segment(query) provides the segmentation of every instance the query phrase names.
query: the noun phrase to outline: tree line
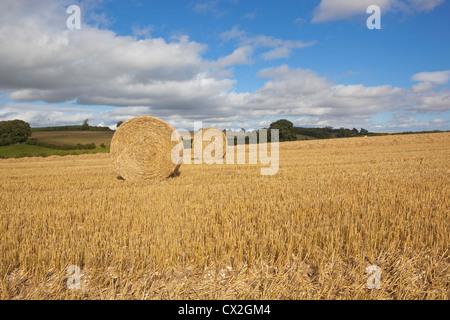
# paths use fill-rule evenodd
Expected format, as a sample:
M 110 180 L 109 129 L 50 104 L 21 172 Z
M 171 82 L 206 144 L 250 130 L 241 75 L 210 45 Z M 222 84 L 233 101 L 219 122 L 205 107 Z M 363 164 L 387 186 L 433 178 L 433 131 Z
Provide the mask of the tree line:
M 291 121 L 283 119 L 277 121 L 270 124 L 269 128 L 264 128 L 267 129 L 267 133 L 268 143 L 271 139 L 271 130 L 275 129 L 279 130 L 279 142 L 294 141 L 298 140 L 298 135 L 306 136 L 318 139 L 326 139 L 337 138 L 354 137 L 372 135 L 369 131 L 363 128 L 359 130 L 355 128 L 351 129 L 343 128 L 336 129 L 331 127 L 317 128 L 295 127 Z M 259 143 L 259 131 L 256 131 L 257 140 Z M 245 142 L 247 145 L 250 140 L 247 135 Z M 234 145 L 238 144 L 238 139 L 235 137 Z
M 89 120 L 90 119 L 86 119 L 83 123 L 82 125 L 62 126 L 55 127 L 51 127 L 31 128 L 32 132 L 51 131 L 111 131 L 111 129 L 107 127 L 102 127 L 90 126 L 88 122 Z
M 281 119 L 270 124 L 269 128 L 263 128 L 267 130 L 267 141 L 271 142 L 271 130 L 275 129 L 279 130 L 279 142 L 290 141 L 294 141 L 298 140 L 298 136 L 305 136 L 320 139 L 342 138 L 349 137 L 355 137 L 371 135 L 376 135 L 363 128 L 359 129 L 335 128 L 329 126 L 322 128 L 294 127 L 292 122 L 285 119 Z M 43 144 L 29 138 L 33 131 L 110 131 L 109 127 L 94 127 L 90 126 L 87 118 L 82 125 L 74 126 L 49 127 L 41 128 L 31 128 L 27 122 L 20 120 L 4 121 L 0 121 L 0 146 L 3 146 L 18 143 L 24 143 L 28 141 L 29 144 L 39 145 Z M 229 139 L 228 143 L 236 145 L 240 143 L 248 144 L 252 142 L 249 135 L 256 134 L 256 142 L 259 142 L 260 131 L 247 133 L 243 142 L 235 136 L 234 139 Z M 65 146 L 70 149 L 87 149 L 96 148 L 91 144 L 87 145 Z M 120 121 L 117 125 L 117 129 L 124 122 Z M 223 131 L 226 135 L 226 130 Z
M 88 119 L 86 119 L 82 125 L 78 126 L 49 127 L 43 128 L 31 128 L 29 123 L 21 120 L 0 121 L 0 146 L 7 146 L 13 144 L 22 143 L 55 149 L 70 150 L 96 149 L 96 145 L 93 143 L 88 144 L 66 145 L 58 145 L 41 142 L 36 139 L 31 139 L 32 132 L 43 131 L 109 131 L 110 129 L 106 127 L 91 127 L 88 123 Z M 105 148 L 102 143 L 102 148 Z

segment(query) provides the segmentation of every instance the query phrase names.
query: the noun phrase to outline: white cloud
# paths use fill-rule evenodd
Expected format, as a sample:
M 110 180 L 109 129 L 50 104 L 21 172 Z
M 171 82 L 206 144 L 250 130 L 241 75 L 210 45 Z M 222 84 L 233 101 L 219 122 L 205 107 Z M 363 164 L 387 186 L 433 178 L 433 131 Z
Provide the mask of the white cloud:
M 319 5 L 316 9 L 313 18 L 312 22 L 323 22 L 344 19 L 354 15 L 361 14 L 366 14 L 367 8 L 371 5 L 378 5 L 383 10 L 389 7 L 392 0 L 360 0 L 356 1 L 352 0 L 322 0 Z
M 254 92 L 236 97 L 235 102 L 246 106 L 246 113 L 249 117 L 260 118 L 266 116 L 319 116 L 323 118 L 346 117 L 367 117 L 392 107 L 393 102 L 403 94 L 404 90 L 388 86 L 366 87 L 362 85 L 337 85 L 309 70 L 299 69 L 291 69 L 286 65 L 262 70 L 257 74 L 261 77 L 269 79 L 262 88 Z
M 272 60 L 276 59 L 285 58 L 289 57 L 292 51 L 292 49 L 287 46 L 283 46 L 275 48 L 273 50 L 266 52 L 260 55 L 262 56 L 264 60 Z
M 412 127 L 415 130 L 448 130 L 449 120 L 438 118 L 431 120 L 425 120 L 416 119 L 414 113 L 397 112 L 399 113 L 395 113 L 392 119 L 384 125 L 383 129 L 396 129 L 396 131 L 402 131 L 411 130 Z
M 132 28 L 133 34 L 134 36 L 138 38 L 151 38 L 151 32 L 153 28 L 150 26 L 149 26 L 142 28 L 135 26 Z
M 264 78 L 272 78 L 276 81 L 269 81 L 258 91 L 267 95 L 275 94 L 273 95 L 282 94 L 313 94 L 324 90 L 331 87 L 332 85 L 326 78 L 320 77 L 310 70 L 298 69 L 292 70 L 288 65 L 284 65 L 274 68 L 268 68 L 261 70 L 258 74 L 259 77 Z
M 377 5 L 381 8 L 382 13 L 390 11 L 400 11 L 408 13 L 419 12 L 427 12 L 442 4 L 445 0 L 357 0 L 359 1 L 351 0 L 322 0 L 316 9 L 312 21 L 316 23 L 345 19 L 355 15 L 365 15 L 367 8 L 371 5 Z
M 446 71 L 428 72 L 423 72 L 415 74 L 412 78 L 414 81 L 436 83 L 434 84 L 443 85 L 448 83 L 450 79 L 450 70 L 444 70 Z
M 450 121 L 446 119 L 437 118 L 433 120 L 432 119 L 431 123 L 441 124 L 445 124 L 450 122 Z
M 199 2 L 195 3 L 193 9 L 195 12 L 205 14 L 209 12 L 214 12 L 215 14 L 218 10 L 217 9 L 217 5 L 223 0 L 209 0 L 211 1 L 207 1 Z
M 265 124 L 271 120 L 289 117 L 305 119 L 317 125 L 355 126 L 370 123 L 370 117 L 382 111 L 403 110 L 419 113 L 427 113 L 449 111 L 450 95 L 448 89 L 435 90 L 439 84 L 449 83 L 449 71 L 424 72 L 414 75 L 413 79 L 421 82 L 410 89 L 402 89 L 384 85 L 368 87 L 362 84 L 345 85 L 333 82 L 311 70 L 284 65 L 260 70 L 256 75 L 266 81 L 262 87 L 252 92 L 234 92 L 236 80 L 232 78 L 232 66 L 252 63 L 254 54 L 261 54 L 263 59 L 277 59 L 288 56 L 294 48 L 302 48 L 313 44 L 261 35 L 250 36 L 236 27 L 221 35 L 225 41 L 236 39 L 239 44 L 234 51 L 216 60 L 208 61 L 202 57 L 207 46 L 191 40 L 185 35 L 169 40 L 151 37 L 143 31 L 138 33 L 147 38 L 139 40 L 133 37 L 118 36 L 113 32 L 86 25 L 77 31 L 67 31 L 65 23 L 67 17 L 61 3 L 49 0 L 22 2 L 9 0 L 0 2 L 0 10 L 3 16 L 0 22 L 0 89 L 9 98 L 0 100 L 0 120 L 23 119 L 35 126 L 58 125 L 82 123 L 87 118 L 95 124 L 110 126 L 133 117 L 145 114 L 160 117 L 183 128 L 190 129 L 193 120 L 200 120 L 226 127 Z M 82 109 L 81 105 L 92 106 L 97 105 L 110 106 L 111 110 L 99 111 L 92 107 Z M 50 103 L 50 105 L 37 104 L 37 100 Z
M 0 109 L 0 121 L 19 119 L 27 122 L 34 126 L 52 125 L 56 124 L 61 125 L 70 125 L 76 123 L 82 124 L 85 119 L 95 119 L 97 111 L 93 110 L 77 108 L 72 109 L 70 108 L 61 108 L 53 106 L 34 105 L 16 104 L 8 104 Z
M 305 42 L 298 40 L 286 40 L 264 35 L 248 36 L 245 31 L 241 30 L 236 25 L 232 29 L 222 33 L 221 36 L 222 40 L 229 41 L 234 39 L 238 40 L 240 47 L 251 48 L 253 52 L 261 48 L 265 49 L 270 48 L 271 50 L 261 53 L 261 57 L 265 60 L 274 60 L 289 57 L 294 49 L 298 49 L 310 47 L 316 43 L 316 41 Z
M 284 40 L 270 36 L 262 35 L 258 35 L 254 37 L 243 37 L 241 40 L 242 42 L 253 46 L 257 48 L 261 47 L 264 48 L 280 48 L 285 47 L 290 49 L 299 48 L 304 48 L 309 47 L 315 44 L 315 41 L 305 42 L 297 40 L 297 41 L 288 40 Z
M 404 11 L 408 13 L 419 12 L 427 12 L 431 11 L 436 7 L 444 3 L 446 1 L 444 0 L 389 0 L 393 2 L 393 7 L 399 10 L 400 10 Z
M 236 49 L 233 53 L 229 55 L 219 59 L 215 62 L 211 63 L 211 66 L 214 67 L 223 68 L 234 65 L 248 64 L 252 63 L 252 59 L 250 58 L 254 50 L 251 46 L 246 45 Z
M 233 26 L 232 29 L 231 29 L 220 34 L 221 39 L 224 41 L 228 41 L 233 39 L 240 38 L 244 37 L 246 33 L 237 26 Z
M 450 110 L 450 90 L 447 88 L 443 88 L 437 92 L 434 90 L 440 85 L 446 85 L 450 80 L 450 70 L 444 70 L 446 71 L 426 72 L 418 73 L 412 76 L 412 81 L 419 81 L 419 83 L 413 86 L 408 99 L 411 100 L 409 109 L 420 112 L 442 112 Z
M 228 56 L 216 62 L 204 61 L 202 54 L 206 46 L 190 40 L 186 35 L 170 42 L 160 38 L 150 38 L 138 40 L 130 36 L 118 36 L 113 32 L 83 25 L 81 30 L 69 31 L 66 27 L 67 16 L 61 3 L 47 0 L 42 2 L 30 2 L 31 9 L 24 2 L 4 1 L 0 2 L 0 12 L 7 18 L 0 20 L 0 88 L 9 92 L 9 99 L 23 102 L 42 101 L 53 103 L 61 103 L 74 100 L 78 103 L 87 105 L 138 106 L 150 106 L 162 113 L 189 113 L 196 109 L 199 114 L 204 109 L 215 105 L 214 100 L 224 94 L 232 88 L 234 81 L 226 78 L 216 79 L 208 70 L 213 64 L 217 68 L 222 68 L 239 63 L 248 63 L 247 48 L 240 48 Z
M 418 93 L 422 92 L 429 91 L 436 89 L 438 85 L 434 82 L 427 81 L 425 82 L 421 82 L 413 86 L 412 89 L 413 92 Z
M 408 99 L 412 100 L 411 105 L 409 109 L 415 111 L 424 113 L 439 112 L 444 112 L 450 110 L 450 89 L 444 89 L 437 92 L 425 92 L 418 94 L 412 94 Z
M 324 127 L 328 126 L 336 128 L 344 127 L 348 128 L 352 128 L 357 126 L 357 129 L 363 128 L 367 128 L 374 125 L 371 121 L 369 116 L 361 117 L 334 117 L 326 119 L 319 116 L 309 116 L 305 117 L 301 117 L 293 121 L 294 125 L 304 127 L 302 126 L 311 127 Z

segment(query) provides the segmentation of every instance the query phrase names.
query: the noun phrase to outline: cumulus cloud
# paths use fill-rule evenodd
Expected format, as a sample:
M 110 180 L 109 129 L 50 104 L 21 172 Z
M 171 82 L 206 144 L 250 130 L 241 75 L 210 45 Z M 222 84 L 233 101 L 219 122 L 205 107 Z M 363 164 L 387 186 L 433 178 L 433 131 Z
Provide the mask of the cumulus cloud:
M 448 83 L 450 79 L 450 70 L 444 70 L 446 71 L 428 72 L 423 72 L 413 75 L 412 80 L 420 82 L 427 82 L 434 83 L 440 85 L 442 85 Z
M 366 14 L 366 9 L 371 5 L 377 5 L 381 8 L 382 12 L 395 11 L 400 11 L 409 13 L 418 12 L 425 12 L 430 11 L 444 2 L 444 0 L 360 0 L 356 1 L 352 0 L 321 0 L 321 1 L 314 13 L 312 21 L 317 23 L 338 20 L 345 19 L 355 15 Z
M 34 126 L 41 126 L 46 125 L 50 126 L 55 124 L 62 125 L 71 125 L 75 123 L 81 124 L 85 119 L 91 119 L 96 118 L 97 110 L 78 108 L 72 108 L 44 105 L 14 103 L 8 103 L 0 108 L 0 121 L 19 119 L 27 122 Z
M 412 91 L 416 93 L 424 92 L 426 91 L 430 91 L 436 89 L 438 85 L 434 82 L 426 81 L 427 82 L 422 82 L 417 84 L 412 87 Z
M 306 42 L 298 40 L 285 40 L 270 36 L 262 35 L 248 36 L 246 32 L 240 29 L 236 25 L 233 28 L 221 34 L 221 37 L 223 41 L 237 40 L 240 46 L 246 48 L 251 48 L 253 52 L 260 48 L 265 49 L 269 48 L 271 50 L 261 53 L 261 57 L 265 60 L 274 60 L 289 57 L 294 49 L 298 49 L 310 47 L 316 43 L 316 41 L 312 41 Z
M 1 1 L 0 10 L 5 18 L 0 21 L 0 88 L 9 92 L 9 99 L 22 102 L 43 101 L 50 103 L 60 103 L 73 100 L 80 104 L 89 105 L 134 106 L 150 106 L 168 113 L 172 112 L 183 113 L 190 109 L 199 112 L 204 108 L 213 106 L 216 99 L 231 89 L 234 83 L 232 79 L 217 79 L 208 72 L 213 63 L 204 60 L 201 56 L 206 46 L 190 40 L 186 35 L 170 42 L 160 38 L 148 38 L 139 40 L 130 36 L 118 36 L 114 32 L 87 25 L 83 25 L 81 30 L 71 31 L 66 28 L 67 15 L 61 2 L 45 0 L 41 2 L 30 2 Z M 241 48 L 230 55 L 214 63 L 218 67 L 226 67 L 236 63 L 246 62 L 246 48 Z
M 251 56 L 254 50 L 251 46 L 246 45 L 236 49 L 234 52 L 227 56 L 221 58 L 216 61 L 211 63 L 211 67 L 222 68 L 227 67 L 235 65 L 248 64 L 252 63 L 252 61 Z
M 408 98 L 411 100 L 410 107 L 407 109 L 411 110 L 424 113 L 432 113 L 450 111 L 450 89 L 443 89 L 437 92 L 433 91 L 421 92 L 419 93 L 415 92 L 410 94 Z
M 233 39 L 239 39 L 243 38 L 246 34 L 246 32 L 242 30 L 237 26 L 233 26 L 232 29 L 231 29 L 220 34 L 220 36 L 223 41 L 229 41 Z
M 390 4 L 390 0 L 361 0 L 357 1 L 349 0 L 322 0 L 319 5 L 316 9 L 313 18 L 312 22 L 321 22 L 344 19 L 354 15 L 361 14 L 365 14 L 368 6 L 373 5 L 378 5 L 383 10 L 387 8 Z
M 450 80 L 450 70 L 444 70 L 446 71 L 424 72 L 418 73 L 412 76 L 412 81 L 418 81 L 419 83 L 413 86 L 409 98 L 411 101 L 409 109 L 421 112 L 442 112 L 450 110 L 450 90 L 447 88 L 443 88 L 439 91 L 435 91 L 438 87 L 438 86 L 447 84 Z
M 445 130 L 446 126 L 450 123 L 450 121 L 445 119 L 437 118 L 430 120 L 424 120 L 415 118 L 415 114 L 406 112 L 398 112 L 393 114 L 393 118 L 384 125 L 383 128 L 388 129 L 394 129 L 402 131 L 407 130 L 410 128 L 414 128 L 417 130 L 434 130 L 437 128 L 442 128 Z
M 268 80 L 263 87 L 255 92 L 235 95 L 232 104 L 246 106 L 245 115 L 258 119 L 267 116 L 319 116 L 323 118 L 350 117 L 357 118 L 370 116 L 392 107 L 392 102 L 403 94 L 405 90 L 388 86 L 366 87 L 362 85 L 342 85 L 334 84 L 324 77 L 318 75 L 311 70 L 299 69 L 292 69 L 286 65 L 278 67 L 261 70 L 258 74 L 261 78 L 267 78 Z
M 449 71 L 423 72 L 412 76 L 413 80 L 420 82 L 409 89 L 396 88 L 389 85 L 367 86 L 361 84 L 345 85 L 334 82 L 312 70 L 284 65 L 262 69 L 256 75 L 265 81 L 261 88 L 250 92 L 235 92 L 235 81 L 230 70 L 233 66 L 252 63 L 255 55 L 259 53 L 263 59 L 270 60 L 288 56 L 295 49 L 310 46 L 312 42 L 291 41 L 263 35 L 250 36 L 236 27 L 221 35 L 224 41 L 237 40 L 238 46 L 234 51 L 214 60 L 204 60 L 205 45 L 192 40 L 186 35 L 173 39 L 153 38 L 148 30 L 135 30 L 135 36 L 118 36 L 114 32 L 84 23 L 81 30 L 69 31 L 66 27 L 67 14 L 62 3 L 50 0 L 34 1 L 4 1 L 0 2 L 0 89 L 5 96 L 0 101 L 0 120 L 22 119 L 35 126 L 74 124 L 89 119 L 91 124 L 111 126 L 135 116 L 150 115 L 160 117 L 181 128 L 192 129 L 193 121 L 200 120 L 222 127 L 254 126 L 284 117 L 298 118 L 297 124 L 309 122 L 317 125 L 350 126 L 370 123 L 370 117 L 382 111 L 405 110 L 416 113 L 444 112 L 449 110 L 450 94 L 447 88 L 436 91 L 437 87 L 449 82 Z M 94 106 L 109 106 L 100 108 Z

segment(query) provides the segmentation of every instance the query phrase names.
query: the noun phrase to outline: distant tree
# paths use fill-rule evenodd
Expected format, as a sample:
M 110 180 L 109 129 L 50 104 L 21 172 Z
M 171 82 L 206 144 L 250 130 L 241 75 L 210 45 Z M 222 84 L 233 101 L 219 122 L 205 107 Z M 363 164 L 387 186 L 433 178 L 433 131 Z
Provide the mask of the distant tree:
M 285 141 L 293 141 L 297 140 L 297 136 L 292 122 L 291 122 L 287 120 L 283 119 L 275 122 L 271 124 L 269 128 L 270 130 L 274 129 L 278 129 L 279 131 L 279 140 L 280 142 Z
M 89 129 L 89 125 L 88 123 L 89 119 L 86 119 L 83 123 L 81 127 L 81 130 L 87 130 Z
M 121 127 L 119 126 L 123 124 L 123 121 L 119 121 L 116 126 L 117 128 Z
M 335 133 L 332 127 L 318 128 L 310 128 L 298 127 L 294 127 L 295 130 L 297 135 L 301 135 L 318 139 L 329 139 L 334 137 Z
M 359 135 L 359 131 L 355 128 L 353 128 L 352 131 L 354 136 L 358 136 Z
M 369 133 L 369 131 L 363 128 L 361 128 L 360 133 L 362 135 L 368 135 Z
M 26 142 L 29 137 L 30 137 L 32 133 L 30 125 L 26 122 L 21 120 L 14 120 L 10 121 L 4 121 L 0 122 L 0 145 L 6 145 L 18 143 L 22 143 Z
M 342 127 L 338 130 L 337 137 L 341 138 L 346 137 L 352 137 L 354 133 L 353 132 L 352 130 L 345 128 Z

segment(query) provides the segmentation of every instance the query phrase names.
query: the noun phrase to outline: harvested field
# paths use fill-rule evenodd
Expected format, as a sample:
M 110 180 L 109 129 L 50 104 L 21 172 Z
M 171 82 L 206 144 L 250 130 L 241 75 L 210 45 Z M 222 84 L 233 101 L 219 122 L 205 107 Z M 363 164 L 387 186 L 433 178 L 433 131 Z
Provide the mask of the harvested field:
M 280 144 L 280 169 L 276 176 L 260 176 L 260 165 L 182 165 L 180 176 L 156 183 L 132 183 L 117 179 L 108 154 L 7 160 L 0 160 L 0 299 L 450 299 L 449 214 L 450 133 L 429 134 L 289 142 Z M 71 264 L 81 268 L 81 290 L 68 290 L 66 270 Z M 381 290 L 368 290 L 366 268 L 373 264 L 381 269 Z

